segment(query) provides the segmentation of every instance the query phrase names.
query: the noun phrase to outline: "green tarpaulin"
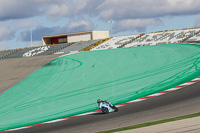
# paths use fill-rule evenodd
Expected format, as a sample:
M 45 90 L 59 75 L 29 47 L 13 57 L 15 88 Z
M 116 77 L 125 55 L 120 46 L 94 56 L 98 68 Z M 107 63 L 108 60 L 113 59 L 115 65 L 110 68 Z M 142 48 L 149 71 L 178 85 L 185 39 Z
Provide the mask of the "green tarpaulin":
M 7 91 L 0 95 L 0 131 L 11 129 L 43 122 L 56 119 L 75 115 L 99 109 L 96 102 L 99 99 L 105 99 L 114 104 L 119 104 L 146 96 L 158 92 L 171 88 L 191 80 L 199 76 L 200 74 L 200 46 L 196 45 L 182 44 L 168 44 L 166 45 L 148 46 L 144 47 L 115 49 L 94 51 L 83 52 L 75 54 L 63 56 L 56 59 L 47 64 L 33 73 L 25 79 Z

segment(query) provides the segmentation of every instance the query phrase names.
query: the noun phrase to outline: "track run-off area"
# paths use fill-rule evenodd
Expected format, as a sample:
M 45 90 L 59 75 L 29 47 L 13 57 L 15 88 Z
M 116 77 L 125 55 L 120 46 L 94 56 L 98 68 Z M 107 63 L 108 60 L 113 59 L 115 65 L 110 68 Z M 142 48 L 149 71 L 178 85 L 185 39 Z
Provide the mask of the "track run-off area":
M 81 114 L 96 110 L 98 109 L 96 102 L 97 99 L 105 99 L 112 102 L 115 105 L 124 103 L 167 90 L 192 80 L 199 76 L 200 68 L 200 45 L 184 44 L 168 44 L 166 45 L 148 46 L 144 47 L 116 49 L 83 52 L 75 54 L 63 56 L 55 59 L 36 71 L 19 83 L 0 95 L 0 120 L 0 131 L 27 126 Z

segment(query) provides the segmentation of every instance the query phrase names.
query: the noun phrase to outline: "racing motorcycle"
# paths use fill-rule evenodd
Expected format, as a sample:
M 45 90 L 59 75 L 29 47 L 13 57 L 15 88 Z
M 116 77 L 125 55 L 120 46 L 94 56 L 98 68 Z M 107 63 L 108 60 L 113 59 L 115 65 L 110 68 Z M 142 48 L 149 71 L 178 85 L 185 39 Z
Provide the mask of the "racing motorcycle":
M 117 112 L 118 110 L 118 108 L 105 100 L 106 101 L 98 99 L 97 101 L 99 108 L 103 113 L 107 114 L 113 112 Z

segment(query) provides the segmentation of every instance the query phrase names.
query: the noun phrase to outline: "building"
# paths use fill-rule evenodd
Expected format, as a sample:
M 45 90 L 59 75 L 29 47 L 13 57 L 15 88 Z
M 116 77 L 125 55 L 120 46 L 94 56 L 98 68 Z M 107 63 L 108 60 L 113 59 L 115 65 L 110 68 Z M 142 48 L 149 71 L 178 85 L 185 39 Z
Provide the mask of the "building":
M 109 31 L 86 31 L 84 32 L 71 33 L 65 34 L 55 35 L 47 36 L 43 36 L 42 39 L 42 44 L 43 46 L 48 45 L 56 44 L 67 43 L 83 41 L 97 40 L 100 39 L 109 38 Z

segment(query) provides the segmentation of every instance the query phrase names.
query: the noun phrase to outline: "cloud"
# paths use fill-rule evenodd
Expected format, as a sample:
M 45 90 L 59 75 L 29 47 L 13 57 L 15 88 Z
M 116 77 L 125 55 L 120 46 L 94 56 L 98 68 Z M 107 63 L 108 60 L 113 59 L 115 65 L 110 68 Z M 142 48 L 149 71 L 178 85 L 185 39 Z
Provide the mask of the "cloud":
M 111 19 L 118 23 L 114 31 L 119 32 L 129 30 L 145 31 L 147 26 L 155 26 L 162 23 L 159 19 L 154 18 L 159 18 L 167 16 L 172 16 L 189 15 L 198 14 L 200 11 L 199 4 L 200 6 L 200 0 L 164 0 L 166 1 L 160 0 L 105 0 L 96 1 L 92 0 L 72 0 L 70 1 L 65 1 L 59 2 L 53 5 L 49 6 L 49 10 L 46 10 L 45 15 L 49 18 L 56 20 L 63 17 L 74 18 L 82 17 L 85 15 L 90 16 L 90 18 L 95 17 L 100 17 L 100 20 L 105 21 Z M 126 27 L 121 23 L 129 23 Z
M 62 17 L 63 16 L 67 16 L 69 14 L 70 10 L 69 6 L 68 6 L 65 4 L 61 5 L 53 5 L 50 7 L 49 8 L 49 9 L 44 11 L 44 13 L 47 17 L 51 19 L 56 20 Z
M 91 15 L 95 16 L 97 14 L 96 7 L 101 4 L 104 0 L 99 1 L 89 0 L 40 0 L 0 0 L 0 20 L 2 21 L 14 19 L 18 19 L 29 18 L 37 16 L 41 16 L 49 18 L 52 20 L 57 20 L 63 17 L 68 17 L 68 18 L 80 16 Z
M 20 28 L 29 28 L 36 27 L 42 25 L 42 23 L 37 21 L 26 20 L 24 21 L 19 21 L 15 22 L 15 27 Z
M 101 4 L 101 3 L 105 1 L 105 0 L 96 1 L 92 0 L 60 0 L 60 1 L 56 3 L 49 6 L 47 11 L 46 9 L 44 12 L 44 13 L 47 17 L 51 19 L 56 20 L 63 17 L 72 17 L 74 18 L 82 16 L 86 16 L 86 14 L 90 16 L 98 16 L 99 12 L 96 7 Z
M 100 0 L 96 1 L 92 0 L 38 0 L 0 0 L 0 20 L 18 19 L 27 18 L 35 16 L 42 16 L 50 18 L 55 20 L 59 19 L 63 17 L 78 17 L 82 16 L 82 17 L 87 15 L 96 17 L 97 16 L 101 16 L 101 18 L 105 20 L 110 19 L 116 20 L 127 19 L 150 18 L 157 17 L 161 17 L 169 15 L 175 16 L 182 15 L 187 15 L 198 14 L 200 11 L 199 4 L 200 6 L 200 0 L 133 0 Z
M 47 17 L 54 20 L 57 20 L 63 17 L 72 18 L 87 16 L 100 17 L 104 20 L 111 19 L 115 20 L 130 19 L 148 18 L 161 17 L 169 15 L 173 16 L 186 15 L 198 14 L 200 11 L 199 4 L 200 6 L 200 1 L 198 0 L 140 0 L 99 0 L 97 1 L 91 0 L 37 0 L 0 0 L 0 20 L 19 19 L 32 17 L 36 16 L 40 16 Z
M 36 15 L 38 11 L 37 8 L 36 8 L 29 2 L 25 0 L 15 0 L 9 1 L 1 0 L 0 3 L 1 1 L 0 8 L 0 20 L 3 20 L 16 19 L 30 17 Z
M 66 28 L 67 28 L 67 32 L 74 32 L 87 31 L 95 29 L 94 28 L 94 24 L 90 21 L 84 19 L 80 19 L 82 20 L 70 21 L 69 23 Z
M 200 6 L 200 1 L 198 0 L 150 0 L 107 0 L 98 7 L 98 9 L 102 11 L 101 14 L 101 18 L 105 20 L 110 19 L 118 20 L 125 19 L 130 19 L 147 18 L 162 17 L 170 15 L 172 16 L 187 15 L 198 14 L 200 11 L 199 4 Z
M 193 25 L 195 27 L 200 27 L 200 16 L 197 18 L 196 19 Z
M 5 45 L 5 42 L 1 42 L 0 40 L 0 50 L 5 50 L 6 49 Z
M 79 19 L 81 20 L 70 21 L 67 25 L 63 27 L 57 26 L 52 27 L 48 28 L 50 27 L 39 26 L 32 30 L 32 37 L 33 41 L 40 41 L 42 36 L 46 36 L 50 35 L 61 34 L 67 33 L 76 32 L 84 31 L 93 30 L 94 26 L 92 22 L 84 19 Z M 28 42 L 29 40 L 30 42 L 30 30 L 24 30 L 26 31 L 22 31 L 19 38 L 20 38 L 20 40 Z
M 119 21 L 114 27 L 114 31 L 115 33 L 123 31 L 133 31 L 135 30 L 139 32 L 144 32 L 146 29 L 146 27 L 151 26 L 157 26 L 162 24 L 162 21 L 158 19 L 126 19 Z
M 6 41 L 14 38 L 15 34 L 15 31 L 10 27 L 2 23 L 0 23 L 1 27 L 0 25 L 0 43 L 2 41 Z
M 60 27 L 59 26 L 55 27 L 47 28 L 49 27 L 39 26 L 34 29 L 32 29 L 32 37 L 33 41 L 37 41 L 41 40 L 42 35 L 43 36 L 57 34 L 57 32 L 55 31 L 60 30 Z M 30 34 L 30 30 L 24 30 L 26 31 L 22 31 L 20 35 L 19 39 L 26 42 L 30 41 L 31 37 Z
M 23 28 L 31 28 L 35 26 L 40 25 L 41 23 L 33 21 L 28 21 L 30 20 L 25 21 L 9 20 L 1 22 L 0 23 L 0 42 L 4 41 L 8 41 L 14 39 L 16 37 L 16 33 L 21 30 L 23 30 Z M 29 35 L 30 37 L 30 33 L 29 31 Z
M 0 0 L 0 20 L 3 21 L 13 19 L 18 19 L 27 18 L 35 16 L 40 16 L 42 12 L 42 7 L 47 6 L 56 2 L 57 1 L 51 0 Z

